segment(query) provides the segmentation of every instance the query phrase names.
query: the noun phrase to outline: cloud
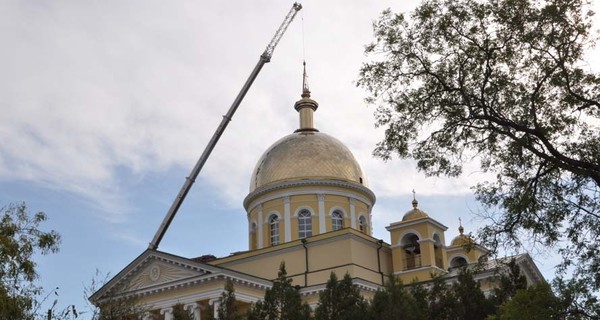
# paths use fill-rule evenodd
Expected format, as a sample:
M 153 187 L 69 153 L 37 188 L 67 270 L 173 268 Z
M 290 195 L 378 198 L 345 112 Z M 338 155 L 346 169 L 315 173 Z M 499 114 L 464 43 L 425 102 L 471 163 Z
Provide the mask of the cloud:
M 178 168 L 191 169 L 291 5 L 263 0 L 250 2 L 222 1 L 217 3 L 140 1 L 70 2 L 0 2 L 0 12 L 7 12 L 0 23 L 4 47 L 11 49 L 0 51 L 0 107 L 0 180 L 24 180 L 80 195 L 110 213 L 104 218 L 116 223 L 123 221 L 131 210 L 125 178 L 142 180 L 145 175 Z M 372 157 L 371 152 L 383 135 L 373 127 L 373 109 L 364 104 L 365 93 L 354 86 L 363 57 L 363 46 L 372 40 L 371 23 L 387 5 L 398 11 L 408 10 L 416 4 L 379 3 L 338 1 L 324 2 L 308 0 L 280 43 L 270 63 L 265 65 L 201 173 L 201 179 L 216 188 L 223 204 L 238 208 L 248 191 L 249 177 L 256 161 L 268 146 L 297 127 L 298 120 L 292 104 L 299 99 L 303 58 L 307 60 L 311 90 L 320 107 L 315 116 L 316 127 L 346 143 L 363 166 L 373 190 L 381 197 L 405 194 L 414 188 L 421 194 L 465 194 L 473 183 L 482 179 L 473 167 L 458 179 L 427 178 L 415 171 L 413 162 L 396 160 L 386 163 Z

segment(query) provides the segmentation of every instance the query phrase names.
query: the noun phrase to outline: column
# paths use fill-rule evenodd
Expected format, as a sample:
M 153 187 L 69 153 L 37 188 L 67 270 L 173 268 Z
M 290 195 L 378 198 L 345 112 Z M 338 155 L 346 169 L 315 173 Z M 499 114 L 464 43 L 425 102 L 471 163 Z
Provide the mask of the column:
M 189 303 L 191 304 L 186 304 L 184 307 L 184 309 L 193 314 L 194 320 L 201 320 L 201 311 L 200 307 L 198 303 Z
M 209 305 L 212 305 L 213 307 L 213 313 L 214 319 L 218 319 L 218 309 L 220 305 L 221 301 L 220 298 L 214 298 L 209 300 Z
M 349 198 L 350 212 L 351 228 L 356 229 L 356 220 L 355 203 L 355 199 L 353 198 Z
M 257 249 L 259 249 L 263 248 L 263 241 L 264 237 L 263 228 L 264 221 L 263 220 L 263 209 L 262 204 L 258 204 L 258 217 L 257 226 L 258 230 L 257 233 L 258 241 L 258 245 Z
M 325 233 L 326 231 L 325 209 L 325 204 L 324 202 L 325 198 L 325 194 L 318 194 L 318 207 L 319 213 L 318 211 L 319 219 L 319 233 Z
M 291 240 L 291 221 L 290 202 L 290 198 L 291 197 L 288 196 L 284 197 L 284 224 L 285 242 L 290 242 Z
M 162 315 L 164 315 L 164 320 L 173 320 L 173 308 L 171 307 L 168 308 L 162 309 L 160 311 L 161 316 Z

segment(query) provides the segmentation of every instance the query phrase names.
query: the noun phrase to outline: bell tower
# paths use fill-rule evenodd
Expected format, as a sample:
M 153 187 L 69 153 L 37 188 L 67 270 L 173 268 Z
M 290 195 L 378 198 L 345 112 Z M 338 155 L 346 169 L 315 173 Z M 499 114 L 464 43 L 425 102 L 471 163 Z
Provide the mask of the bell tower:
M 447 273 L 448 266 L 446 253 L 445 238 L 444 233 L 448 228 L 429 216 L 426 212 L 418 208 L 418 202 L 413 190 L 412 209 L 405 213 L 401 221 L 392 223 L 386 228 L 390 233 L 393 265 L 393 273 L 397 276 L 405 283 L 409 283 L 416 279 L 422 281 L 430 279 L 432 274 Z

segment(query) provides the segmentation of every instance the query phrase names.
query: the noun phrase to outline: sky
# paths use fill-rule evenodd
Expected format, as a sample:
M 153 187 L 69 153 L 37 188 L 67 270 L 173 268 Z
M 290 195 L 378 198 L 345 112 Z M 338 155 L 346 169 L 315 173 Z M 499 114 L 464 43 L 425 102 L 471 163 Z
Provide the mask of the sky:
M 114 275 L 146 249 L 178 191 L 289 9 L 293 1 L 211 1 L 105 0 L 20 1 L 0 0 L 0 107 L 0 207 L 24 201 L 31 212 L 43 211 L 50 217 L 41 229 L 54 229 L 62 235 L 60 253 L 37 257 L 40 282 L 47 292 L 58 287 L 59 308 L 72 304 L 85 310 L 84 287 L 89 286 L 96 273 Z M 373 236 L 390 243 L 385 226 L 400 219 L 410 207 L 414 188 L 421 208 L 450 229 L 445 233 L 447 245 L 456 234 L 460 216 L 467 232 L 474 232 L 482 223 L 475 213 L 479 210 L 469 186 L 486 178 L 475 166 L 468 166 L 460 178 L 428 178 L 416 171 L 413 161 L 397 159 L 385 162 L 372 156 L 373 148 L 383 136 L 382 128 L 374 128 L 374 107 L 365 105 L 366 92 L 355 86 L 361 64 L 367 61 L 363 49 L 372 39 L 372 22 L 388 7 L 397 12 L 411 10 L 417 3 L 412 1 L 307 1 L 276 49 L 271 62 L 265 65 L 199 176 L 158 249 L 189 258 L 211 253 L 219 257 L 248 248 L 247 219 L 241 202 L 248 193 L 251 172 L 260 156 L 273 142 L 297 129 L 298 116 L 292 105 L 301 97 L 302 61 L 306 60 L 312 96 L 320 105 L 314 116 L 316 128 L 343 141 L 362 165 L 377 202 L 373 210 Z M 533 256 L 546 278 L 551 278 L 556 259 L 546 255 Z

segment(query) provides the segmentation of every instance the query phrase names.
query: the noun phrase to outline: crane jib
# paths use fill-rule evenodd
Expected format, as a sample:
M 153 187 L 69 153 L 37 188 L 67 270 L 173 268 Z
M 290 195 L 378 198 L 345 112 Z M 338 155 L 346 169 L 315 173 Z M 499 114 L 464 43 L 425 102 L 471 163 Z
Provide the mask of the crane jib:
M 257 64 L 244 84 L 231 106 L 213 135 L 198 161 L 185 181 L 177 196 L 169 209 L 147 249 L 156 250 L 174 217 L 184 200 L 205 163 L 240 104 L 265 63 L 269 63 L 274 50 L 277 45 L 290 24 L 294 19 L 297 13 L 303 7 L 298 3 L 294 3 L 265 50 L 261 55 Z

